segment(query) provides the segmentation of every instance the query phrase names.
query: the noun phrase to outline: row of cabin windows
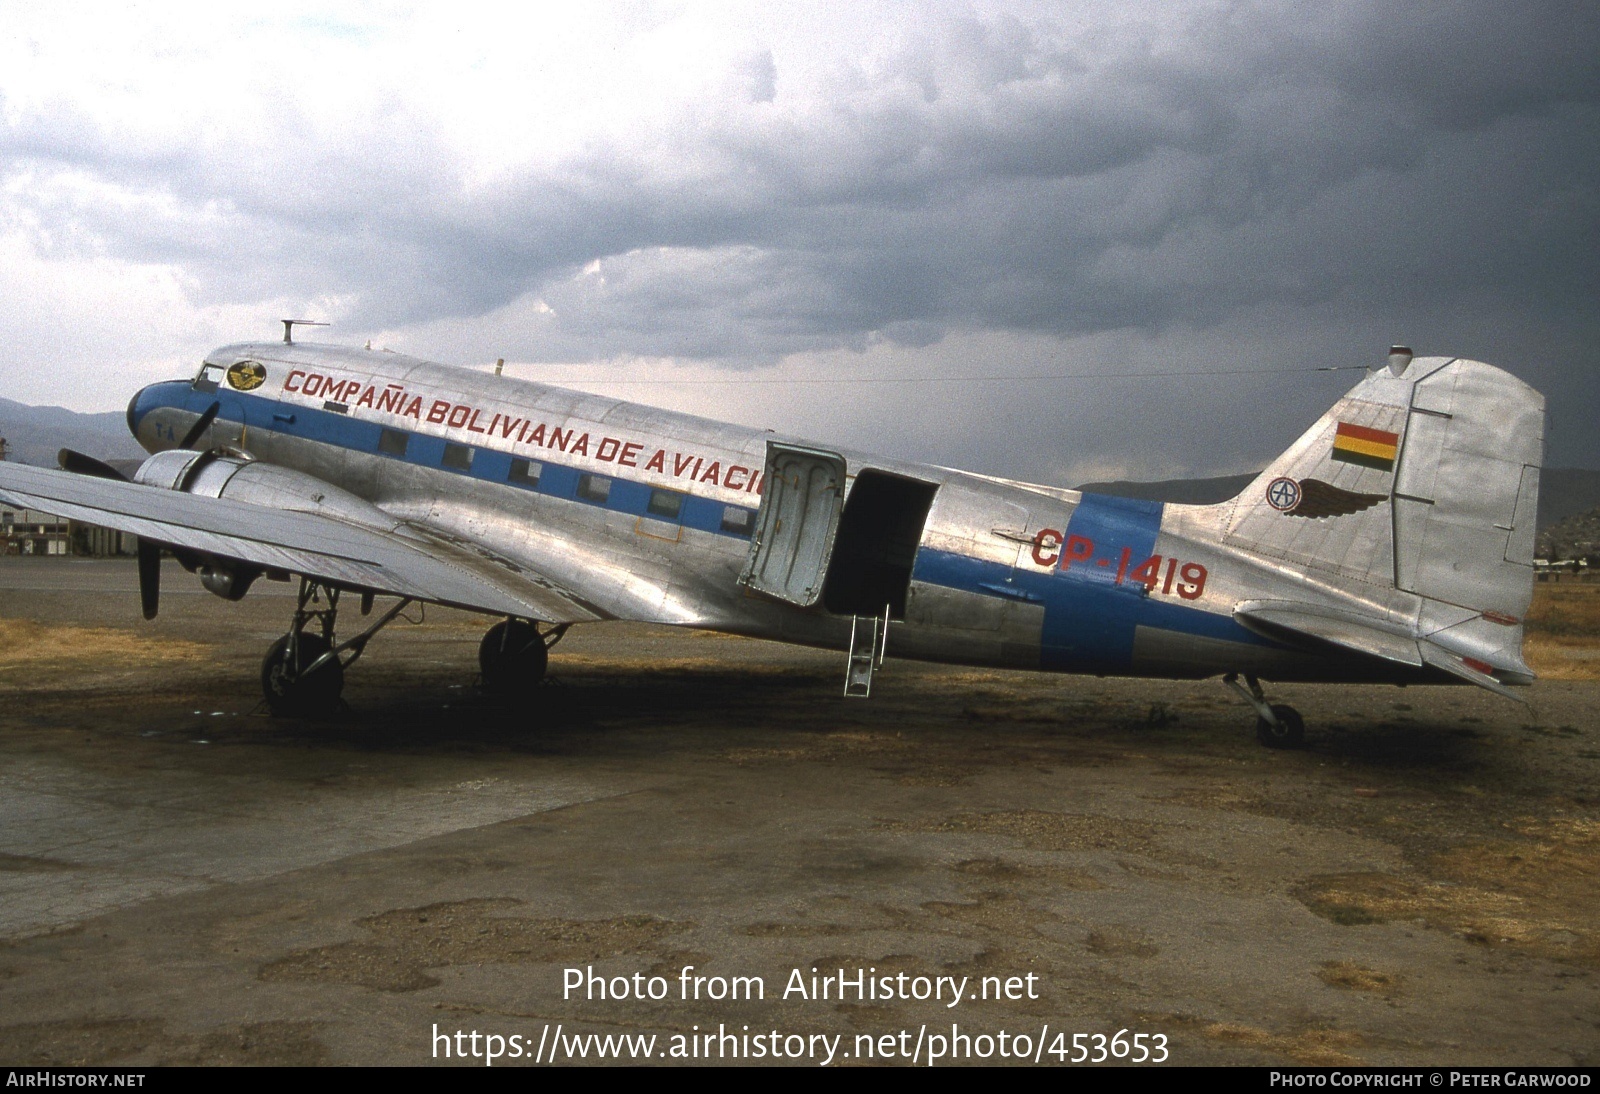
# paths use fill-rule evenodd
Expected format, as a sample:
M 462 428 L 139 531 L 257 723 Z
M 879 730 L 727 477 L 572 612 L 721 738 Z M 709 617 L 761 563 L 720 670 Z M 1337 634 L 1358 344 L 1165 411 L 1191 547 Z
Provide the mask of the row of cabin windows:
M 647 505 L 648 515 L 670 520 L 679 520 L 685 495 L 673 491 L 653 489 Z M 580 475 L 576 495 L 583 500 L 604 504 L 608 501 L 612 480 L 606 476 L 595 474 Z M 528 488 L 537 488 L 542 472 L 542 464 L 522 458 L 513 458 L 507 476 L 507 482 Z M 751 535 L 754 529 L 754 512 L 737 506 L 725 506 L 721 522 L 722 531 L 740 535 Z M 469 446 L 446 442 L 441 466 L 458 471 L 470 471 L 475 450 Z M 406 432 L 384 428 L 380 434 L 378 449 L 381 454 L 397 457 L 405 457 L 409 436 Z

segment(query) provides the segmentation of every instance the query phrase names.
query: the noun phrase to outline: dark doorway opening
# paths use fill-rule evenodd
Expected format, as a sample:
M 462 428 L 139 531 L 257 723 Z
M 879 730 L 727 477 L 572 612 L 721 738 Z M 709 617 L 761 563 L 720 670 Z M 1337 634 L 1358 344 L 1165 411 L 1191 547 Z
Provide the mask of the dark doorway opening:
M 859 472 L 845 503 L 823 591 L 823 604 L 829 612 L 844 615 L 880 615 L 887 604 L 891 618 L 903 620 L 912 568 L 938 485 L 872 469 Z

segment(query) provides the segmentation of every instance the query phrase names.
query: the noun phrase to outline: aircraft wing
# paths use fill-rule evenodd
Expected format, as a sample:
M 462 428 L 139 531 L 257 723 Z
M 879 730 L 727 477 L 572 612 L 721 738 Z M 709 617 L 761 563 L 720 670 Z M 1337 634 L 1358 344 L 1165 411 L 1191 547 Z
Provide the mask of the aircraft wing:
M 470 543 L 448 541 L 428 531 L 397 522 L 392 529 L 375 528 L 316 513 L 279 509 L 227 499 L 201 496 L 139 484 L 11 464 L 0 464 L 0 496 L 16 505 L 131 533 L 156 543 L 362 589 L 473 610 L 556 623 L 589 621 L 609 617 L 575 594 L 514 563 Z

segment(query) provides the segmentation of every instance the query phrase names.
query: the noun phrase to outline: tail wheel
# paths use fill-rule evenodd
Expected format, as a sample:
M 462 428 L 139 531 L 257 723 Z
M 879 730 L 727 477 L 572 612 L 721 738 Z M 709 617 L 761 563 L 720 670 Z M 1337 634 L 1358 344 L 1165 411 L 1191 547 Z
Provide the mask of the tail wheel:
M 485 691 L 496 696 L 513 696 L 535 688 L 545 676 L 548 665 L 548 651 L 544 638 L 533 624 L 520 620 L 508 620 L 495 625 L 485 635 L 480 645 L 479 657 L 482 685 Z
M 1256 731 L 1259 742 L 1268 747 L 1284 749 L 1297 749 L 1305 746 L 1305 730 L 1303 718 L 1295 708 L 1285 705 L 1271 705 L 1271 709 L 1278 722 L 1275 726 L 1265 718 L 1258 718 Z
M 306 717 L 329 712 L 337 703 L 343 687 L 343 667 L 337 657 L 330 658 L 309 673 L 305 670 L 332 648 L 326 639 L 312 633 L 301 633 L 297 639 L 293 658 L 289 653 L 289 636 L 278 639 L 270 648 L 263 662 L 261 676 L 263 691 L 272 714 L 281 717 Z

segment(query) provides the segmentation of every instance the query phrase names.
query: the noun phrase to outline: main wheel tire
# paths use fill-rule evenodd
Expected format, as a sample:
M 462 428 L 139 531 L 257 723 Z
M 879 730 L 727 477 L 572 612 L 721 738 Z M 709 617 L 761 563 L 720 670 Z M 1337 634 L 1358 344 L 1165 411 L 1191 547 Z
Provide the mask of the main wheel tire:
M 1283 749 L 1295 749 L 1303 747 L 1305 743 L 1304 719 L 1295 708 L 1285 705 L 1272 705 L 1271 709 L 1279 724 L 1275 726 L 1265 718 L 1258 718 L 1256 731 L 1259 742 L 1268 747 Z
M 548 651 L 543 638 L 533 624 L 518 620 L 498 622 L 485 635 L 480 645 L 479 658 L 483 689 L 491 695 L 509 697 L 532 691 L 543 679 L 548 668 Z
M 287 653 L 289 636 L 278 639 L 270 648 L 263 662 L 261 675 L 263 691 L 272 714 L 279 717 L 305 717 L 326 713 L 334 708 L 342 692 L 343 668 L 337 657 L 331 658 L 307 675 L 304 670 L 332 648 L 327 640 L 316 634 L 302 633 L 297 642 L 293 664 Z

